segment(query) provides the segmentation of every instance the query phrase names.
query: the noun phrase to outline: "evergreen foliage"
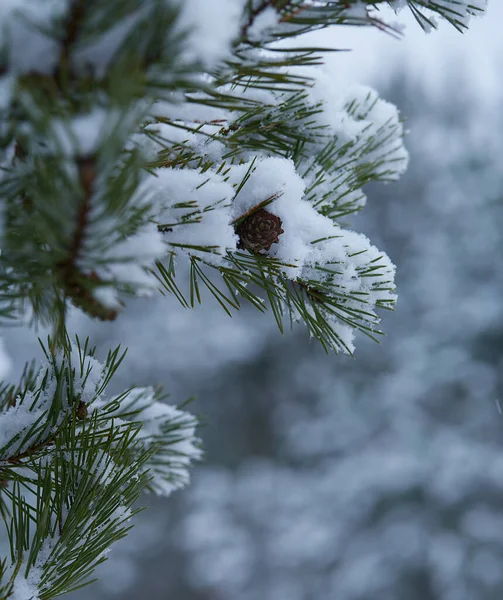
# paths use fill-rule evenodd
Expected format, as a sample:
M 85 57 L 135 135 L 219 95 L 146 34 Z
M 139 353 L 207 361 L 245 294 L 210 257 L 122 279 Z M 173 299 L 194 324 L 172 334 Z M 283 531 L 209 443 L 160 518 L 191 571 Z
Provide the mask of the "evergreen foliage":
M 335 25 L 373 26 L 398 34 L 379 17 L 381 6 L 408 7 L 424 29 L 433 26 L 435 12 L 463 30 L 470 16 L 484 10 L 484 0 L 390 1 L 219 0 L 215 2 L 160 0 L 45 0 L 9 1 L 0 8 L 0 140 L 2 220 L 0 266 L 0 314 L 5 322 L 27 321 L 52 328 L 42 366 L 28 365 L 18 386 L 1 387 L 0 454 L 1 510 L 10 540 L 10 553 L 1 564 L 0 598 L 51 598 L 84 585 L 113 542 L 125 535 L 142 489 L 165 495 L 187 483 L 190 463 L 200 457 L 194 417 L 162 402 L 162 391 L 146 388 L 129 390 L 108 400 L 104 392 L 124 356 L 119 349 L 110 352 L 101 366 L 88 342 L 72 341 L 65 320 L 72 305 L 99 320 L 115 320 L 130 296 L 161 291 L 175 295 L 185 309 L 200 302 L 205 287 L 230 315 L 244 299 L 263 311 L 269 307 L 282 331 L 285 321 L 301 321 L 327 351 L 352 353 L 355 329 L 375 338 L 381 334 L 377 310 L 394 306 L 394 265 L 363 236 L 349 230 L 342 219 L 365 206 L 364 185 L 372 181 L 395 181 L 407 166 L 402 124 L 396 109 L 365 87 L 340 91 L 333 82 L 318 83 L 313 70 L 327 49 L 305 46 L 300 35 Z M 247 223 L 248 241 L 239 233 Z

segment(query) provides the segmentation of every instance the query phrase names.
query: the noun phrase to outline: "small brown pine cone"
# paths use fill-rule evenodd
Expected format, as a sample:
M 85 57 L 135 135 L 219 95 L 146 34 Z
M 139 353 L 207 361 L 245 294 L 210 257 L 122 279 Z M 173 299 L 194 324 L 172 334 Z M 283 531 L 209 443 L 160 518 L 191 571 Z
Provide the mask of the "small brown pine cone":
M 269 250 L 272 244 L 279 242 L 279 237 L 283 232 L 281 219 L 277 216 L 270 213 L 264 209 L 259 209 L 242 221 L 236 228 L 236 232 L 239 237 L 238 248 L 245 249 L 255 252 L 259 252 L 263 250 Z
M 87 417 L 88 413 L 87 405 L 84 401 L 80 401 L 77 407 L 76 411 L 76 415 L 79 420 L 83 420 Z

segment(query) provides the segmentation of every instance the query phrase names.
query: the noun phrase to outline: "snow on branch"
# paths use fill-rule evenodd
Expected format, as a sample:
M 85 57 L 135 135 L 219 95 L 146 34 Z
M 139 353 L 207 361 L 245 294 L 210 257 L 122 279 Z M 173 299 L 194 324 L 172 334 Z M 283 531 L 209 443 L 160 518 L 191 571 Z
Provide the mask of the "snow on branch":
M 403 144 L 404 132 L 399 113 L 395 106 L 381 99 L 374 90 L 364 86 L 352 86 L 341 93 L 328 78 L 320 76 L 313 89 L 314 98 L 321 98 L 324 111 L 320 116 L 327 129 L 319 136 L 311 151 L 312 156 L 300 162 L 299 169 L 306 181 L 307 188 L 306 196 L 321 213 L 336 219 L 362 208 L 366 200 L 362 187 L 371 181 L 389 182 L 397 180 L 406 170 L 408 163 L 408 154 Z
M 108 418 L 120 419 L 140 424 L 141 428 L 137 437 L 137 446 L 144 451 L 155 451 L 145 465 L 150 478 L 147 489 L 157 495 L 168 496 L 174 491 L 184 487 L 189 483 L 189 468 L 193 462 L 201 459 L 200 441 L 196 436 L 197 421 L 194 416 L 162 401 L 161 391 L 151 388 L 136 388 L 127 393 L 113 398 L 108 403 L 101 403 L 100 411 Z

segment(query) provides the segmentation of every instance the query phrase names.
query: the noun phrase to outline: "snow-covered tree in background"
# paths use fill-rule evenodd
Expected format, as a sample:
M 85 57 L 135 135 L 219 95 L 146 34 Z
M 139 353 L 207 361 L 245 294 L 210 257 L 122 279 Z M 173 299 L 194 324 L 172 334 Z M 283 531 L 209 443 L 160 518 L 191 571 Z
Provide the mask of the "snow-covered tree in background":
M 353 353 L 353 331 L 379 336 L 377 310 L 394 307 L 394 265 L 362 235 L 346 229 L 344 217 L 364 207 L 363 184 L 396 180 L 408 164 L 398 111 L 366 87 L 341 90 L 335 82 L 312 78 L 322 51 L 304 46 L 299 35 L 334 25 L 376 26 L 395 33 L 380 17 L 379 6 L 409 7 L 423 28 L 434 26 L 435 12 L 462 30 L 471 16 L 484 10 L 485 1 L 442 0 L 311 2 L 300 0 L 184 0 L 45 1 L 11 1 L 0 6 L 1 207 L 0 310 L 5 324 L 19 322 L 49 328 L 42 365 L 28 364 L 18 385 L 2 386 L 0 428 L 1 510 L 11 550 L 0 565 L 0 598 L 51 598 L 83 585 L 112 543 L 127 534 L 134 503 L 143 489 L 166 495 L 187 483 L 190 462 L 200 457 L 193 416 L 162 402 L 161 390 L 137 387 L 109 397 L 104 393 L 124 357 L 117 347 L 100 364 L 90 343 L 80 341 L 67 326 L 73 307 L 102 322 L 116 320 L 129 298 L 161 291 L 175 296 L 184 308 L 194 307 L 208 291 L 229 314 L 245 300 L 264 312 L 269 307 L 281 331 L 285 321 L 302 321 L 327 351 Z

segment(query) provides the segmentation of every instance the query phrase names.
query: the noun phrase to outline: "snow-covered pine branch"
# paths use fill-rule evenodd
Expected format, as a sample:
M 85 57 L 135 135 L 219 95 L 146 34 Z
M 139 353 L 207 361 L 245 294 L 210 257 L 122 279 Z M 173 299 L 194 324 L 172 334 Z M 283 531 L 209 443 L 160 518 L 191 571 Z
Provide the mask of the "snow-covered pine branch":
M 0 469 L 2 484 L 2 516 L 14 519 L 8 529 L 11 551 L 2 574 L 3 597 L 26 598 L 35 597 L 48 598 L 65 593 L 84 582 L 97 564 L 103 560 L 111 544 L 127 534 L 129 520 L 134 513 L 133 505 L 144 488 L 165 496 L 189 483 L 188 470 L 192 461 L 199 459 L 201 454 L 195 432 L 196 421 L 190 414 L 161 402 L 161 393 L 148 389 L 132 389 L 110 399 L 105 396 L 105 388 L 124 357 L 117 350 L 110 352 L 104 365 L 97 361 L 87 342 L 82 346 L 77 339 L 77 344 L 69 344 L 70 351 L 53 356 L 46 348 L 46 362 L 37 369 L 27 368 L 19 386 L 3 386 L 1 400 L 5 409 L 0 422 Z
M 373 286 L 351 283 L 345 274 L 362 268 L 362 261 L 351 256 L 366 251 L 366 244 L 344 244 L 346 254 L 328 257 L 339 265 L 332 290 L 314 285 L 333 277 L 309 277 L 309 289 L 317 295 L 315 308 L 310 294 L 301 294 L 293 311 L 284 285 L 275 275 L 286 270 L 273 266 L 274 273 L 265 275 L 260 265 L 251 270 L 235 252 L 241 243 L 233 225 L 240 216 L 234 201 L 243 182 L 235 178 L 249 166 L 248 177 L 264 160 L 279 156 L 292 162 L 303 183 L 296 195 L 322 214 L 335 219 L 363 206 L 362 185 L 370 181 L 395 179 L 407 164 L 398 115 L 371 91 L 331 91 L 323 97 L 312 84 L 310 67 L 321 60 L 317 52 L 299 47 L 283 51 L 278 41 L 336 23 L 377 25 L 373 12 L 383 3 L 274 1 L 236 2 L 220 0 L 217 7 L 197 0 L 181 3 L 151 0 L 138 8 L 135 3 L 112 3 L 107 9 L 63 0 L 47 3 L 42 12 L 34 2 L 10 3 L 3 10 L 4 65 L 2 104 L 4 114 L 3 175 L 0 187 L 5 201 L 2 269 L 5 274 L 3 294 L 5 314 L 30 308 L 36 321 L 61 323 L 67 299 L 97 319 L 115 319 L 128 294 L 153 293 L 159 278 L 189 306 L 199 299 L 197 284 L 206 285 L 228 309 L 239 305 L 242 295 L 261 308 L 265 302 L 248 287 L 260 280 L 279 323 L 285 317 L 306 319 L 310 330 L 328 349 L 352 351 L 351 328 L 377 332 L 376 301 L 369 288 L 392 292 L 392 268 L 383 255 L 382 282 L 373 268 Z M 302 269 L 304 248 L 283 248 L 294 235 L 292 220 L 274 245 L 252 250 L 297 265 L 286 268 L 288 279 L 302 285 L 306 279 Z M 264 196 L 255 195 L 257 209 L 293 211 L 304 202 L 287 206 L 282 189 L 288 183 L 279 179 Z M 184 248 L 191 258 L 192 292 L 189 300 L 174 276 L 180 261 L 173 258 Z M 302 233 L 303 245 L 343 234 L 327 225 L 322 230 Z M 420 4 L 448 18 L 451 3 L 407 2 L 412 11 Z M 222 290 L 198 263 L 206 263 L 220 271 L 226 285 Z M 458 15 L 474 14 L 481 6 L 454 1 Z M 366 307 L 353 305 L 355 291 Z M 370 252 L 367 263 L 375 266 L 376 253 Z M 316 268 L 326 268 L 321 255 Z M 349 314 L 356 308 L 364 319 Z M 329 303 L 337 296 L 336 311 Z

